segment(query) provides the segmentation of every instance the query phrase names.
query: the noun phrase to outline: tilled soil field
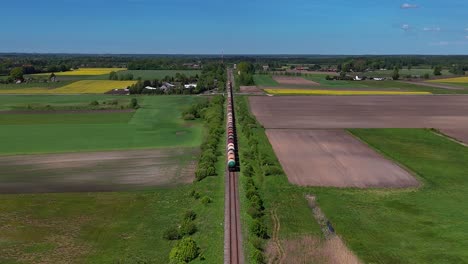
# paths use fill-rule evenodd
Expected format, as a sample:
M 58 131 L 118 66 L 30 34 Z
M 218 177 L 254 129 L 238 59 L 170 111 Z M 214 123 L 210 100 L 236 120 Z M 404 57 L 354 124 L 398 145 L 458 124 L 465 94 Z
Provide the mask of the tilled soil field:
M 273 76 L 272 78 L 281 85 L 306 85 L 319 86 L 320 84 L 316 82 L 302 78 L 303 77 L 284 76 Z
M 280 130 L 272 129 L 267 131 L 267 135 L 288 177 L 289 181 L 295 184 L 305 186 L 356 187 L 360 188 L 381 187 L 399 188 L 404 187 L 415 187 L 419 185 L 418 181 L 405 170 L 381 156 L 364 144 L 343 130 Z
M 468 96 L 424 96 L 412 95 L 410 96 L 290 96 L 266 97 L 253 97 L 249 98 L 252 111 L 260 122 L 266 128 L 323 129 L 350 128 L 446 128 L 457 129 L 468 128 Z
M 360 188 L 375 187 L 389 187 L 394 188 L 418 186 L 418 181 L 397 165 L 385 159 L 366 145 L 342 130 L 348 128 L 436 128 L 446 135 L 462 142 L 468 142 L 468 96 L 328 96 L 324 97 L 296 96 L 282 97 L 249 97 L 252 112 L 266 129 L 269 139 L 290 181 L 298 185 L 315 186 L 356 187 Z
M 151 187 L 163 187 L 192 182 L 194 178 L 194 172 L 196 165 L 196 159 L 197 149 L 172 149 L 140 150 L 99 152 L 88 152 L 57 154 L 0 156 L 0 193 L 35 193 L 68 192 L 112 191 L 145 189 Z

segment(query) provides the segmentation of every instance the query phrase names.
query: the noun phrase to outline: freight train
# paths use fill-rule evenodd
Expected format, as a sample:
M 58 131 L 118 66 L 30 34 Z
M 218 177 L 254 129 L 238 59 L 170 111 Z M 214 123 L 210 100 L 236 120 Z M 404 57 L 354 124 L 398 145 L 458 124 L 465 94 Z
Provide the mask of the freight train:
M 234 104 L 232 82 L 229 81 L 227 84 L 227 141 L 227 149 L 226 147 L 227 155 L 227 164 L 229 171 L 239 171 L 239 162 L 237 152 L 237 138 L 235 122 Z

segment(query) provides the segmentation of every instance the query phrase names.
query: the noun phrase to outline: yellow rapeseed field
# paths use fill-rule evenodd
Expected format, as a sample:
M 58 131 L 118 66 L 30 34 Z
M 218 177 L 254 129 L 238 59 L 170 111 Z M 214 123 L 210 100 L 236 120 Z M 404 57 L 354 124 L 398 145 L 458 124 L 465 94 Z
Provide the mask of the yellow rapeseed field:
M 291 95 L 421 95 L 432 94 L 429 92 L 414 92 L 392 91 L 369 91 L 361 90 L 363 91 L 340 90 L 316 90 L 294 89 L 265 89 L 266 92 L 270 94 L 275 94 L 282 95 L 286 94 Z
M 79 69 L 71 71 L 64 72 L 60 72 L 54 73 L 58 76 L 84 76 L 101 75 L 108 74 L 113 71 L 117 72 L 120 71 L 126 70 L 126 68 L 79 68 Z M 36 74 L 39 75 L 50 75 L 50 73 L 42 73 L 40 74 Z
M 428 82 L 445 83 L 468 83 L 468 77 L 455 77 L 457 78 L 452 78 L 440 79 L 428 81 Z
M 138 81 L 122 81 L 100 80 L 81 80 L 83 81 L 78 81 L 65 86 L 53 89 L 39 88 L 9 89 L 0 89 L 0 94 L 102 94 L 109 91 L 113 89 L 122 88 L 126 88 L 131 85 Z

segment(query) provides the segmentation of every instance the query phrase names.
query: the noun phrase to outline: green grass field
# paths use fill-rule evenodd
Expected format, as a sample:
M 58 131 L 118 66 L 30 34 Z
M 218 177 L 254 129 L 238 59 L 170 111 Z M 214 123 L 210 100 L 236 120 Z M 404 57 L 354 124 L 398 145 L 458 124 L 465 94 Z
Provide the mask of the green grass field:
M 120 74 L 124 74 L 129 73 L 133 74 L 135 80 L 136 79 L 140 78 L 144 80 L 162 79 L 167 76 L 173 77 L 174 76 L 178 73 L 184 74 L 187 76 L 194 76 L 198 74 L 200 77 L 201 73 L 201 70 L 129 70 L 125 71 L 122 71 L 118 73 Z
M 12 90 L 30 88 L 45 88 L 52 89 L 68 85 L 72 83 L 72 81 L 62 81 L 60 82 L 56 82 L 50 83 L 52 82 L 46 83 L 41 82 L 33 83 L 13 84 L 0 84 L 0 90 L 4 89 L 7 90 Z
M 193 209 L 197 214 L 196 225 L 200 231 L 193 235 L 207 261 L 198 261 L 193 263 L 222 263 L 223 244 L 223 193 L 224 181 L 221 177 L 212 177 L 194 185 L 175 188 L 133 192 L 48 194 L 32 195 L 0 195 L 2 202 L 0 206 L 0 263 L 168 263 L 169 252 L 174 242 L 163 239 L 163 233 L 168 226 L 174 225 L 187 209 Z M 205 205 L 189 196 L 189 191 L 196 187 L 202 195 L 207 195 L 213 198 L 213 203 Z
M 180 117 L 182 110 L 196 100 L 203 100 L 199 97 L 184 96 L 156 97 L 138 97 L 139 103 L 142 107 L 135 112 L 129 120 L 130 113 L 107 113 L 97 114 L 92 117 L 86 114 L 74 115 L 76 114 L 62 114 L 70 121 L 60 122 L 59 117 L 50 117 L 54 114 L 42 114 L 24 115 L 14 122 L 14 115 L 2 114 L 4 122 L 9 123 L 0 125 L 0 155 L 65 152 L 108 150 L 136 148 L 185 147 L 199 146 L 202 138 L 202 127 L 199 121 L 184 122 Z M 18 102 L 31 103 L 60 102 L 89 102 L 93 99 L 114 98 L 120 98 L 109 96 L 60 96 L 0 96 L 0 109 L 7 109 Z M 42 121 L 50 118 L 50 121 Z
M 279 85 L 276 81 L 272 79 L 271 75 L 261 75 L 257 74 L 252 77 L 254 77 L 254 81 L 257 86 L 277 86 Z

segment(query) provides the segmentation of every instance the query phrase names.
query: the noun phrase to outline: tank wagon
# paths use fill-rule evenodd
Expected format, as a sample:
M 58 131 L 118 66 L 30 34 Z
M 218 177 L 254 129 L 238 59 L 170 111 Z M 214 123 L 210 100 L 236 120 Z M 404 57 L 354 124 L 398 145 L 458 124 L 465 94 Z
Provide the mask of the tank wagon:
M 238 153 L 237 138 L 235 120 L 234 105 L 233 94 L 232 81 L 228 81 L 226 89 L 227 93 L 227 145 L 226 149 L 227 153 L 227 164 L 229 171 L 233 172 L 234 171 L 239 171 L 239 164 Z

